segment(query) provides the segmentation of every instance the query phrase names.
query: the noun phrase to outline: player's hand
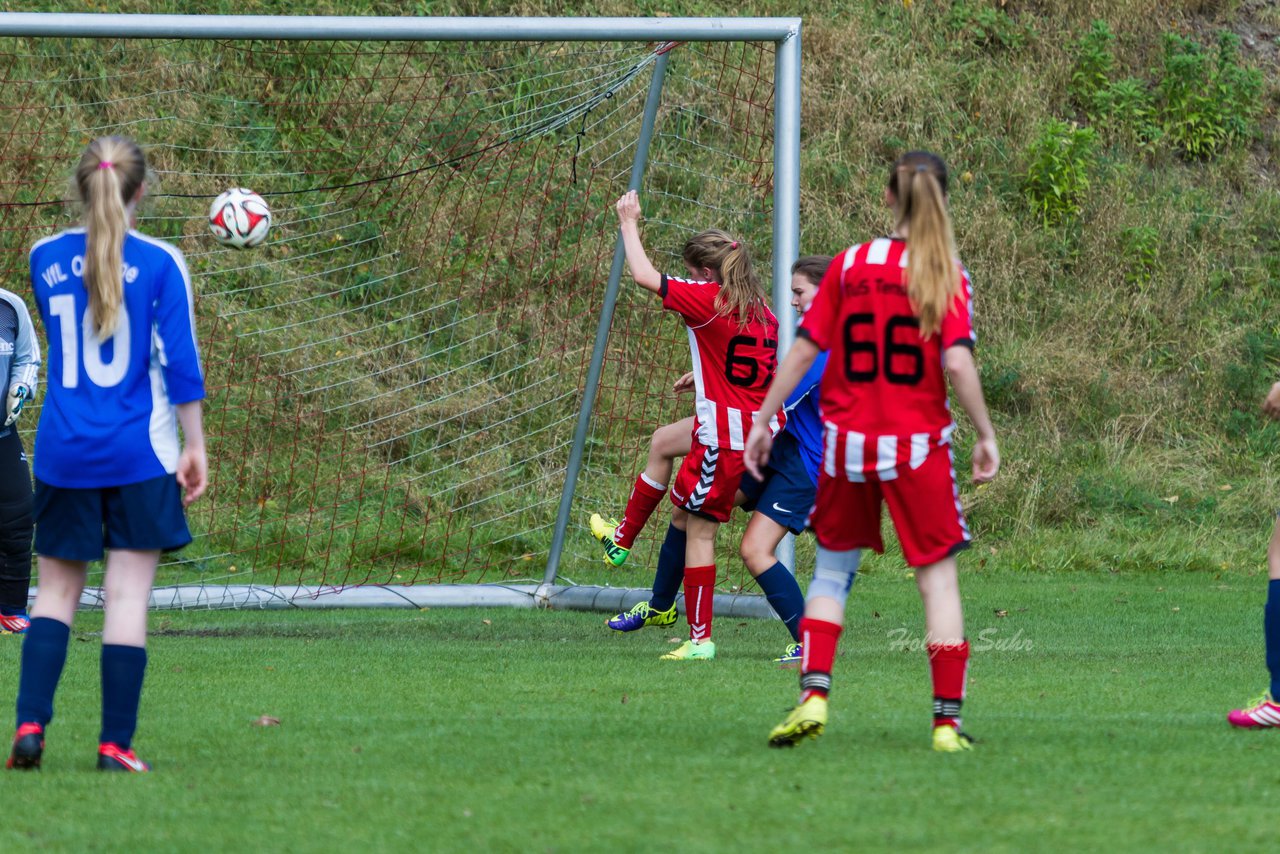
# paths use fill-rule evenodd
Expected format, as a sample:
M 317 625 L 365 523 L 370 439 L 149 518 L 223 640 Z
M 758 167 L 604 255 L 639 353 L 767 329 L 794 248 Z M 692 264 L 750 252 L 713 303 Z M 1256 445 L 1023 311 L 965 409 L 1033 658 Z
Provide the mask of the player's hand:
M 744 462 L 746 470 L 759 481 L 763 481 L 763 469 L 768 463 L 770 458 L 773 438 L 769 429 L 753 423 L 752 427 L 747 439 L 744 452 Z
M 987 483 L 993 479 L 998 471 L 1000 463 L 1000 457 L 995 438 L 989 439 L 979 439 L 974 445 L 972 455 L 972 464 L 973 482 L 980 484 Z
M 693 372 L 687 372 L 674 383 L 673 387 L 673 391 L 677 393 L 685 392 L 694 389 L 694 376 Z
M 31 399 L 32 393 L 30 387 L 23 383 L 15 383 L 8 389 L 5 408 L 5 419 L 2 426 L 6 428 L 13 424 L 18 418 L 27 400 Z
M 203 446 L 196 448 L 188 447 L 184 448 L 178 462 L 176 476 L 179 484 L 183 489 L 183 507 L 189 506 L 204 494 L 207 484 L 207 457 Z
M 1280 419 L 1280 382 L 1276 382 L 1271 388 L 1263 404 L 1263 412 L 1273 419 Z
M 642 214 L 637 191 L 631 190 L 620 197 L 616 204 L 616 209 L 621 222 L 637 222 L 641 219 Z

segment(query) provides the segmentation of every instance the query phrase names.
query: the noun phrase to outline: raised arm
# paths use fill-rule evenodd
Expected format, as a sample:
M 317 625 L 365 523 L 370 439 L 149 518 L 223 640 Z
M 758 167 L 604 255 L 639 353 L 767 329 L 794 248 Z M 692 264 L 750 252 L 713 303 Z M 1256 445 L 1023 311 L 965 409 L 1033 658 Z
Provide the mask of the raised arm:
M 965 346 L 953 346 L 946 349 L 944 356 L 944 365 L 949 380 L 955 391 L 957 399 L 977 431 L 977 436 L 972 455 L 973 480 L 977 483 L 984 483 L 993 479 L 999 469 L 1000 459 L 994 431 L 986 406 L 975 362 L 971 350 Z
M 661 275 L 649 260 L 642 243 L 639 232 L 639 221 L 642 214 L 637 192 L 633 190 L 623 195 L 616 203 L 627 262 L 635 281 L 643 288 L 658 294 L 661 289 Z

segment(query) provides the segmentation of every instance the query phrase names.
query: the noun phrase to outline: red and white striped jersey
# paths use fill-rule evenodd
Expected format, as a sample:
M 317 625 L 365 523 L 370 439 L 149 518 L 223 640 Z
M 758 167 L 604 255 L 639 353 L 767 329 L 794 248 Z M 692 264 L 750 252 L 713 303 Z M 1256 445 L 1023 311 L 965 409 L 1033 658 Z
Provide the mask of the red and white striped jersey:
M 680 314 L 686 323 L 692 355 L 695 392 L 696 438 L 706 447 L 744 451 L 747 435 L 777 369 L 777 319 L 766 307 L 764 316 L 740 328 L 737 319 L 717 312 L 714 301 L 721 287 L 718 283 L 684 279 L 663 275 L 661 283 L 662 307 Z M 774 434 L 781 430 L 786 418 L 781 410 L 769 420 Z
M 942 322 L 941 334 L 923 338 L 906 290 L 907 243 L 901 239 L 881 238 L 853 247 L 834 257 L 810 309 L 805 313 L 799 333 L 830 354 L 819 391 L 826 441 L 825 465 L 831 477 L 836 456 L 832 442 L 845 442 L 841 456 L 851 480 L 862 473 L 877 472 L 881 480 L 894 478 L 901 465 L 920 466 L 931 447 L 948 445 L 954 428 L 943 367 L 943 351 L 952 346 L 974 346 L 970 280 L 962 265 L 960 287 Z

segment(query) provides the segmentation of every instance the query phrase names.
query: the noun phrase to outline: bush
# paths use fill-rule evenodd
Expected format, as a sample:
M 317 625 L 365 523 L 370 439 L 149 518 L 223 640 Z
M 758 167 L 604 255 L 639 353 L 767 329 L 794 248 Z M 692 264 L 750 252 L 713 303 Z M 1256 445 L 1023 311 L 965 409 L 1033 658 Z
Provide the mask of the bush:
M 1101 126 L 1108 137 L 1131 143 L 1141 148 L 1149 148 L 1162 137 L 1153 96 L 1144 82 L 1135 78 L 1127 78 L 1116 82 L 1110 82 L 1094 94 L 1092 118 Z
M 1149 226 L 1140 226 L 1125 229 L 1120 235 L 1121 249 L 1126 259 L 1124 276 L 1126 283 L 1140 290 L 1144 289 L 1150 282 L 1160 267 L 1160 255 L 1161 239 L 1157 229 Z
M 1191 159 L 1211 158 L 1229 144 L 1245 142 L 1253 138 L 1257 119 L 1261 110 L 1260 98 L 1262 85 L 1261 72 L 1243 67 L 1239 60 L 1239 39 L 1233 33 L 1220 33 L 1216 54 L 1210 55 L 1197 43 L 1173 33 L 1164 35 L 1162 76 L 1159 85 L 1162 130 L 1170 145 L 1182 156 Z
M 948 29 L 961 41 L 991 52 L 1016 49 L 1025 44 L 1029 31 L 1019 24 L 1000 8 L 964 0 L 953 6 L 948 16 Z
M 1027 166 L 1023 178 L 1023 193 L 1036 217 L 1046 226 L 1056 225 L 1077 217 L 1082 209 L 1083 199 L 1090 183 L 1088 174 L 1096 138 L 1095 130 L 1057 120 L 1049 120 L 1042 128 L 1026 153 Z
M 1069 90 L 1074 101 L 1087 115 L 1093 116 L 1096 95 L 1110 85 L 1115 62 L 1111 47 L 1116 38 L 1105 21 L 1095 19 L 1088 33 L 1081 37 L 1072 47 L 1077 59 L 1072 75 Z

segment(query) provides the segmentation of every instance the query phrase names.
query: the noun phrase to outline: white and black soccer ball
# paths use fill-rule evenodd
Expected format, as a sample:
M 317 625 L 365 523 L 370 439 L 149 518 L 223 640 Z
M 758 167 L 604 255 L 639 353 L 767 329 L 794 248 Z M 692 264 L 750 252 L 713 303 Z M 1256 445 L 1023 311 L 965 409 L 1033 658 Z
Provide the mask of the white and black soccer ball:
M 241 249 L 251 248 L 262 244 L 270 230 L 272 218 L 268 205 L 260 195 L 246 188 L 231 188 L 220 194 L 212 203 L 209 214 L 209 228 L 219 243 Z

